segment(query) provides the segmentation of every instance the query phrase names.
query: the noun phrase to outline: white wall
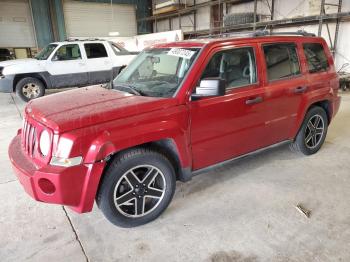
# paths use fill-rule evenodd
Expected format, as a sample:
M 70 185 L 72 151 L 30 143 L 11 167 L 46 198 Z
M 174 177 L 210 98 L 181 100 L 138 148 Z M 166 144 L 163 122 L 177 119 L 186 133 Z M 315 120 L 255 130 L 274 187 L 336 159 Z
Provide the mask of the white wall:
M 36 46 L 33 26 L 30 8 L 28 0 L 2 0 L 0 3 L 0 47 L 34 47 Z

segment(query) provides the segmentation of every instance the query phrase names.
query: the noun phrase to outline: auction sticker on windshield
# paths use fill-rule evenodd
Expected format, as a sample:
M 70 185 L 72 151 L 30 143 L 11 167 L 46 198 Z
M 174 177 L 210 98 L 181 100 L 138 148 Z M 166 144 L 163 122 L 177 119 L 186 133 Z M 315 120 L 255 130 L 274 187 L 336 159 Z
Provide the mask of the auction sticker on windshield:
M 185 49 L 175 48 L 173 48 L 169 50 L 168 55 L 176 56 L 179 57 L 187 59 L 190 59 L 195 53 L 195 51 L 193 51 Z

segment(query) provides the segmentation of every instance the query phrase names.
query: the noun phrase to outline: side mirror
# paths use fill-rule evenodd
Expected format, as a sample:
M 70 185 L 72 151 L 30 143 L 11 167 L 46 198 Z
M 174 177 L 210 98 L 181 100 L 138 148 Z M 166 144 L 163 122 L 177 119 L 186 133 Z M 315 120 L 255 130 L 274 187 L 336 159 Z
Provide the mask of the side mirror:
M 203 97 L 217 96 L 221 96 L 225 95 L 226 87 L 226 80 L 225 80 L 221 78 L 206 78 L 202 80 L 201 79 L 200 86 L 196 88 L 196 92 L 191 96 L 193 100 L 197 100 Z
M 55 54 L 52 59 L 52 61 L 61 61 L 65 59 L 63 59 L 64 57 L 63 56 L 59 54 Z

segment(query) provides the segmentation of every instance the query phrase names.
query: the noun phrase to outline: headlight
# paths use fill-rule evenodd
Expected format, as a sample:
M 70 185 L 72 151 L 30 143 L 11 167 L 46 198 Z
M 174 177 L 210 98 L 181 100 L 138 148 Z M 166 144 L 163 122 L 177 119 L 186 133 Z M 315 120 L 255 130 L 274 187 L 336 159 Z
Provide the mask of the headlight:
M 49 152 L 51 144 L 50 135 L 47 130 L 43 130 L 41 133 L 39 141 L 39 147 L 40 151 L 43 156 L 47 156 Z
M 52 165 L 65 167 L 69 167 L 73 166 L 80 165 L 82 161 L 82 157 L 81 156 L 77 157 L 69 158 L 62 158 L 53 156 L 51 159 L 50 164 Z

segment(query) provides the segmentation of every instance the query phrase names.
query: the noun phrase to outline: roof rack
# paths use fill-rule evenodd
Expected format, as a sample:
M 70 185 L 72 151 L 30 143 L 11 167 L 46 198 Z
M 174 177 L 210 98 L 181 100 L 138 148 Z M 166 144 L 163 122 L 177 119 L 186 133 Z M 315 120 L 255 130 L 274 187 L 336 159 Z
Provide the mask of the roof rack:
M 271 32 L 267 30 L 261 30 L 254 32 L 254 36 L 261 36 L 278 35 L 294 35 L 309 36 L 314 37 L 317 36 L 313 33 L 310 33 L 304 30 L 299 30 L 295 32 Z
M 204 38 L 217 38 L 236 37 L 258 37 L 263 36 L 282 35 L 293 35 L 308 36 L 315 37 L 316 35 L 312 33 L 307 32 L 304 30 L 299 30 L 295 32 L 271 32 L 268 30 L 258 30 L 256 31 L 247 31 L 233 32 L 217 34 L 209 35 L 205 35 L 198 37 L 199 39 Z
M 78 39 L 71 38 L 68 38 L 64 40 L 68 42 L 83 41 L 107 41 L 104 39 L 94 38 Z
M 237 31 L 239 32 L 234 32 L 222 33 L 216 34 L 202 35 L 197 37 L 197 39 L 206 38 L 220 38 L 226 37 L 243 36 L 254 36 L 255 31 Z

